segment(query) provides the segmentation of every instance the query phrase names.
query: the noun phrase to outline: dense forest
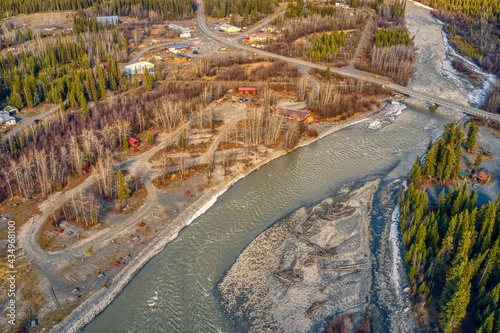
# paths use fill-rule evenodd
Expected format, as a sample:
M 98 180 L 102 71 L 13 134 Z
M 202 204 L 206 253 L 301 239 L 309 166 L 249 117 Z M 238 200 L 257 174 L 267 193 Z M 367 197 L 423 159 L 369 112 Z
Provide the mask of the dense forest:
M 410 37 L 407 31 L 403 28 L 389 29 L 385 29 L 382 27 L 376 32 L 375 37 L 375 46 L 380 48 L 381 47 L 385 47 L 399 45 L 414 46 L 414 37 Z
M 0 3 L 0 18 L 14 16 L 22 13 L 28 14 L 47 11 L 64 10 L 78 10 L 92 7 L 102 14 L 110 15 L 131 16 L 143 19 L 153 16 L 156 20 L 158 16 L 161 20 L 168 19 L 185 19 L 193 17 L 195 8 L 195 4 L 193 0 L 2 0 Z
M 83 106 L 90 100 L 96 100 L 106 95 L 106 89 L 117 90 L 124 84 L 118 62 L 126 59 L 128 55 L 128 41 L 122 32 L 116 28 L 99 30 L 95 32 L 87 31 L 75 35 L 41 40 L 37 43 L 27 44 L 24 50 L 19 52 L 15 55 L 10 51 L 5 57 L 0 58 L 0 74 L 4 79 L 6 86 L 11 87 L 7 103 L 22 109 L 24 105 L 31 107 L 45 101 L 60 103 L 67 99 L 70 106 L 74 107 L 78 105 Z M 101 62 L 108 62 L 107 66 L 100 65 Z M 83 96 L 87 96 L 84 103 Z M 106 72 L 103 67 L 107 67 Z M 94 92 L 99 89 L 99 93 Z
M 461 13 L 465 15 L 479 19 L 485 18 L 492 21 L 500 21 L 500 0 L 417 0 L 418 2 L 432 7 L 449 11 Z
M 468 189 L 466 182 L 459 188 L 449 190 L 447 194 L 444 188 L 435 204 L 429 205 L 427 191 L 418 189 L 421 177 L 434 172 L 426 171 L 429 167 L 428 159 L 433 159 L 432 155 L 450 156 L 441 158 L 442 167 L 438 161 L 434 171 L 447 170 L 440 173 L 452 177 L 456 174 L 457 165 L 453 156 L 464 135 L 453 123 L 445 126 L 443 137 L 429 149 L 421 171 L 418 157 L 412 170 L 409 188 L 399 199 L 401 214 L 400 220 L 404 246 L 406 250 L 405 261 L 409 266 L 409 275 L 417 302 L 425 302 L 436 308 L 441 328 L 446 332 L 454 332 L 462 325 L 462 332 L 498 332 L 500 328 L 500 239 L 500 194 L 495 202 L 490 202 L 480 207 L 476 206 L 477 193 Z M 476 129 L 469 128 L 469 132 L 476 133 Z
M 260 19 L 260 15 L 264 14 L 265 15 L 273 13 L 276 5 L 278 4 L 278 0 L 239 0 L 235 1 L 221 0 L 205 0 L 205 12 L 210 15 L 218 18 L 232 15 L 231 20 L 231 24 L 236 25 L 246 25 L 257 21 Z M 236 19 L 239 15 L 240 19 Z

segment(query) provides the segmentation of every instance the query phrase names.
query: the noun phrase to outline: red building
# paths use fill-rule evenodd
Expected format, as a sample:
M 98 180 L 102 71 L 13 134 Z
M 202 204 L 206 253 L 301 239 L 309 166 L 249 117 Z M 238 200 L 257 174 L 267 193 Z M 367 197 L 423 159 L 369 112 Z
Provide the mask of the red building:
M 298 121 L 303 121 L 309 117 L 312 111 L 308 110 L 299 110 L 284 108 L 279 107 L 276 111 L 277 113 L 282 115 L 290 119 L 294 119 Z
M 257 88 L 249 87 L 239 87 L 238 90 L 239 93 L 248 94 L 257 94 L 258 89 Z
M 131 148 L 132 147 L 137 147 L 139 144 L 139 140 L 136 139 L 131 137 L 129 137 L 128 136 L 127 141 Z

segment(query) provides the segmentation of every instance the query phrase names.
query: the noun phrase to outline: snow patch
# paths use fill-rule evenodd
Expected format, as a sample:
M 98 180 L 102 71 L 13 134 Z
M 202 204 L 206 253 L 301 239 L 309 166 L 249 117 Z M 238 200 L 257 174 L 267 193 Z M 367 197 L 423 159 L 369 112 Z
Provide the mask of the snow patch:
M 401 103 L 394 101 L 391 103 L 391 107 L 386 114 L 391 116 L 396 117 L 400 115 L 404 109 L 406 109 L 407 106 Z
M 391 243 L 392 251 L 392 257 L 391 270 L 390 277 L 393 284 L 397 293 L 399 294 L 400 286 L 400 281 L 399 270 L 401 266 L 400 247 L 401 245 L 399 239 L 399 226 L 400 210 L 400 206 L 398 203 L 392 213 L 389 239 Z M 402 184 L 406 192 L 407 189 L 407 185 L 406 180 Z
M 379 119 L 372 121 L 368 127 L 369 129 L 378 130 L 387 125 L 395 121 L 396 117 L 400 115 L 404 109 L 406 109 L 407 106 L 401 103 L 394 101 L 392 101 L 391 105 L 388 111 Z
M 378 120 L 376 120 L 372 122 L 369 126 L 370 129 L 380 129 L 382 126 L 381 122 Z

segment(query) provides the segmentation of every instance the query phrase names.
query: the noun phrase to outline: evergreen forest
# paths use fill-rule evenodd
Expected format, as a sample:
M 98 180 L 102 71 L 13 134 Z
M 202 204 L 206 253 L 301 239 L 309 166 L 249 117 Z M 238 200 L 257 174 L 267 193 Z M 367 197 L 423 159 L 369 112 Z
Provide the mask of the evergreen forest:
M 213 17 L 221 18 L 232 15 L 231 24 L 236 25 L 236 16 L 241 16 L 243 25 L 250 24 L 259 20 L 261 15 L 267 15 L 273 13 L 276 5 L 278 4 L 278 0 L 238 0 L 234 1 L 222 0 L 205 0 L 205 12 Z
M 111 14 L 123 16 L 132 16 L 141 19 L 148 18 L 150 13 L 153 12 L 160 16 L 161 20 L 168 19 L 187 19 L 193 17 L 195 9 L 195 4 L 193 0 L 2 0 L 0 3 L 0 18 L 14 16 L 20 14 L 26 14 L 62 10 L 71 10 L 75 11 L 92 7 L 104 14 Z
M 437 310 L 439 322 L 444 332 L 455 332 L 460 326 L 463 332 L 499 332 L 500 326 L 500 194 L 495 202 L 489 202 L 481 206 L 477 206 L 477 192 L 469 189 L 466 182 L 460 187 L 441 192 L 435 204 L 430 204 L 426 190 L 419 190 L 419 184 L 422 176 L 419 172 L 420 161 L 418 157 L 411 174 L 409 189 L 398 199 L 401 211 L 400 219 L 405 255 L 404 259 L 409 268 L 409 274 L 416 302 L 424 302 Z M 448 124 L 441 139 L 427 151 L 426 161 L 433 154 L 441 156 L 434 170 L 448 169 L 446 176 L 455 174 L 457 166 L 454 162 L 453 153 L 457 151 L 460 142 L 464 135 L 454 124 Z M 426 170 L 426 162 L 422 169 Z

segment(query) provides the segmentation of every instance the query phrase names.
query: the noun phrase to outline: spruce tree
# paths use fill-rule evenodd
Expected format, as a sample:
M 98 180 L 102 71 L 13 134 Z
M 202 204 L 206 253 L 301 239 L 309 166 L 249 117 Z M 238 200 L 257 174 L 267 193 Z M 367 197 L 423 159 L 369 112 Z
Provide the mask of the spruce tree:
M 118 171 L 118 187 L 117 191 L 118 197 L 120 200 L 125 200 L 131 197 L 130 196 L 131 191 L 128 187 L 124 177 L 121 171 Z
M 124 136 L 122 140 L 122 146 L 126 149 L 130 148 L 130 144 L 129 144 L 126 136 Z
M 89 71 L 87 71 L 86 76 L 86 81 L 90 91 L 89 99 L 96 101 L 99 99 L 99 94 L 97 90 L 96 85 L 95 79 L 91 72 Z
M 148 130 L 147 137 L 147 142 L 149 143 L 153 143 L 153 136 L 151 132 L 149 131 Z
M 24 95 L 26 103 L 28 107 L 33 107 L 34 105 L 33 93 L 31 89 L 31 85 L 29 82 L 28 77 L 26 77 L 24 83 Z
M 102 98 L 106 97 L 107 92 L 106 81 L 105 73 L 103 68 L 101 64 L 99 64 L 98 67 L 98 80 L 99 92 L 100 98 Z
M 331 70 L 329 65 L 327 65 L 326 72 L 325 70 L 324 77 L 328 80 L 330 80 L 332 76 Z
M 153 88 L 153 81 L 154 81 L 152 76 L 149 72 L 145 66 L 144 68 L 144 89 L 147 91 L 151 91 Z
M 421 164 L 420 158 L 418 155 L 417 157 L 412 168 L 410 175 L 410 182 L 413 183 L 415 188 L 418 188 L 421 182 L 421 168 L 420 164 Z
M 481 167 L 482 163 L 482 159 L 483 155 L 482 151 L 480 150 L 477 155 L 474 161 L 474 165 L 477 171 Z
M 479 127 L 476 124 L 472 123 L 469 126 L 466 140 L 465 144 L 467 147 L 469 152 L 472 152 L 473 149 L 476 144 L 477 140 L 477 136 L 479 131 Z
M 163 73 L 161 64 L 158 61 L 155 65 L 155 81 L 159 81 L 163 79 Z

